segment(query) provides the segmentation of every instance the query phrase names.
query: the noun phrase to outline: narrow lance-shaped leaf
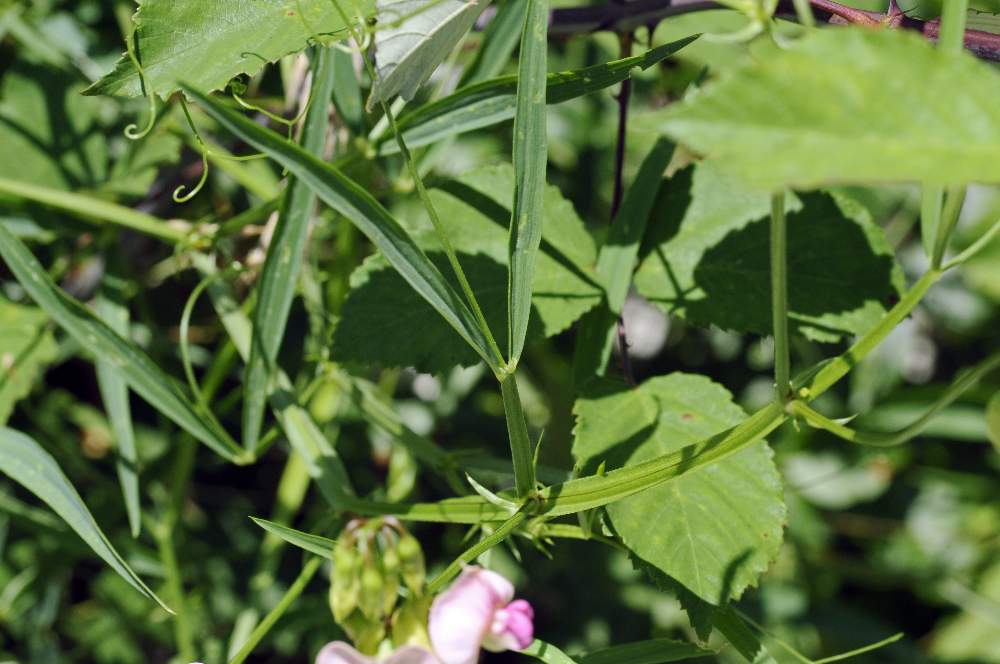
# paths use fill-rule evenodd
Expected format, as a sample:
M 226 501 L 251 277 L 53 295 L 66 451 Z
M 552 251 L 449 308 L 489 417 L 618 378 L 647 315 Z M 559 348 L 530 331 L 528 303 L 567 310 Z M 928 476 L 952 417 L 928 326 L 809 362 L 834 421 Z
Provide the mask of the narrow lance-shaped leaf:
M 524 345 L 531 309 L 532 281 L 542 233 L 542 212 L 547 160 L 546 111 L 545 97 L 546 89 L 548 5 L 547 0 L 528 0 L 529 6 L 522 34 L 514 134 L 513 162 L 515 170 L 515 188 L 509 239 L 509 273 L 508 296 L 509 328 L 509 366 L 511 370 L 517 366 Z
M 185 92 L 202 105 L 205 111 L 225 128 L 277 161 L 293 175 L 316 192 L 319 198 L 356 225 L 373 243 L 406 280 L 476 351 L 497 374 L 501 371 L 474 316 L 462 299 L 390 213 L 359 185 L 334 168 L 273 132 L 201 93 L 184 85 Z
M 371 108 L 381 101 L 389 101 L 397 93 L 407 100 L 412 99 L 416 92 L 471 28 L 477 18 L 489 4 L 488 0 L 377 0 L 376 7 L 377 30 L 375 34 L 375 52 L 376 78 L 367 106 Z
M 109 419 L 117 450 L 116 468 L 133 537 L 137 537 L 141 530 L 138 473 L 138 459 L 130 406 L 128 386 L 123 377 L 109 360 L 99 355 L 96 359 L 96 370 L 99 390 Z M 129 312 L 124 300 L 123 283 L 118 277 L 108 274 L 105 278 L 95 302 L 97 315 L 117 334 L 126 339 L 129 335 Z
M 253 340 L 244 378 L 243 440 L 245 449 L 253 450 L 259 438 L 268 393 L 267 384 L 274 369 L 295 291 L 312 214 L 316 203 L 315 192 L 303 183 L 292 177 L 285 193 L 283 203 L 261 275 L 254 315 Z M 302 134 L 303 149 L 321 158 L 325 146 L 328 126 L 328 113 L 333 85 L 336 49 L 320 49 L 317 56 L 309 109 Z
M 480 128 L 488 127 L 513 118 L 515 114 L 518 75 L 510 75 L 469 85 L 448 96 L 405 113 L 399 118 L 398 126 L 407 145 L 412 148 L 436 142 L 443 138 Z M 546 104 L 557 104 L 607 88 L 629 78 L 635 68 L 644 70 L 662 61 L 695 40 L 698 36 L 692 36 L 654 48 L 644 54 L 576 70 L 548 74 L 546 78 Z M 399 147 L 390 135 L 382 139 L 379 148 L 380 154 L 395 154 Z
M 21 432 L 0 426 L 0 471 L 30 491 L 50 507 L 113 569 L 133 587 L 147 597 L 153 600 L 166 610 L 171 611 L 129 567 L 105 536 L 75 489 L 63 473 L 54 459 L 35 441 Z
M 336 540 L 300 531 L 265 519 L 250 517 L 252 521 L 266 531 L 272 533 L 288 543 L 315 554 L 332 560 Z
M 82 346 L 95 355 L 107 360 L 146 401 L 221 456 L 232 461 L 242 461 L 240 448 L 217 422 L 201 414 L 175 381 L 165 374 L 138 346 L 117 334 L 86 308 L 63 292 L 51 279 L 25 245 L 0 224 L 0 254 L 29 296 Z

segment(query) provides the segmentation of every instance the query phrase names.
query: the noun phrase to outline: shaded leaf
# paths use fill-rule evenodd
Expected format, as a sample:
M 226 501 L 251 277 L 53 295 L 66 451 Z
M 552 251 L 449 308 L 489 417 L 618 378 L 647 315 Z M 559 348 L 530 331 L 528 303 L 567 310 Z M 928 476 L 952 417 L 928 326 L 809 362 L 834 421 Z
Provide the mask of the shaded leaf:
M 711 164 L 705 163 L 680 171 L 664 184 L 647 237 L 646 255 L 636 275 L 634 284 L 641 294 L 667 311 L 699 325 L 763 334 L 771 333 L 769 231 L 769 195 L 749 190 Z M 811 192 L 787 201 L 790 329 L 818 341 L 833 342 L 845 335 L 861 334 L 878 322 L 894 301 L 902 285 L 902 275 L 881 232 L 863 208 L 842 196 Z
M 36 442 L 22 433 L 5 427 L 0 427 L 0 471 L 33 493 L 50 507 L 113 569 L 133 587 L 168 611 L 170 610 L 129 567 L 105 536 L 77 492 L 63 473 L 54 459 Z
M 1000 181 L 1000 72 L 965 52 L 945 53 L 913 31 L 849 28 L 815 31 L 786 48 L 729 73 L 688 101 L 671 107 L 650 118 L 650 124 L 758 187 L 769 191 L 785 186 L 809 188 L 840 182 L 921 182 L 944 185 Z
M 48 326 L 48 316 L 38 308 L 14 304 L 0 297 L 0 426 L 6 422 L 17 402 L 29 394 L 36 381 L 42 376 L 47 366 L 57 358 L 58 347 Z
M 746 588 L 755 584 L 780 547 L 785 516 L 781 482 L 766 443 L 759 442 L 721 461 L 686 473 L 672 481 L 608 505 L 607 511 L 624 544 L 642 561 L 661 570 L 704 600 L 717 605 L 739 597 Z M 634 389 L 605 382 L 575 404 L 576 424 L 573 454 L 589 474 L 603 462 L 612 470 L 668 454 L 740 423 L 747 418 L 725 389 L 703 376 L 675 373 L 651 379 Z
M 412 365 L 429 372 L 441 372 L 457 364 L 469 366 L 477 361 L 476 354 L 458 342 L 458 337 L 387 265 L 385 259 L 379 256 L 368 259 L 351 277 L 352 288 L 334 335 L 332 353 L 337 360 L 400 366 Z M 509 165 L 481 169 L 429 192 L 493 332 L 506 330 L 507 230 L 514 173 Z M 573 209 L 554 186 L 545 190 L 543 240 L 533 284 L 533 310 L 529 337 L 551 336 L 563 330 L 599 301 L 602 296 L 592 269 L 597 255 L 593 243 Z M 415 232 L 421 245 L 429 250 L 437 246 L 429 221 L 421 219 Z M 444 269 L 444 255 L 433 254 L 435 262 Z M 504 346 L 505 334 L 496 334 L 499 343 Z
M 416 92 L 471 28 L 478 17 L 489 4 L 488 0 L 377 0 L 376 5 L 375 59 L 376 78 L 368 103 L 369 109 L 380 101 L 389 101 L 397 94 L 408 100 L 412 99 Z

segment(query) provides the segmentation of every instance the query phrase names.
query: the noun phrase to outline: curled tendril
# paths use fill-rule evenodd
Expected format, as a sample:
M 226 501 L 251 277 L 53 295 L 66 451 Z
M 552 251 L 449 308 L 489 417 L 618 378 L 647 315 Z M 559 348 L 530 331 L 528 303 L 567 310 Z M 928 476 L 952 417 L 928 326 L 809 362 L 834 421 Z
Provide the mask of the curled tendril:
M 194 135 L 197 142 L 203 165 L 201 177 L 193 189 L 186 194 L 181 193 L 186 189 L 186 185 L 181 185 L 176 188 L 173 193 L 173 200 L 177 203 L 186 203 L 196 196 L 204 187 L 207 181 L 209 170 L 209 149 L 197 128 L 192 118 L 186 102 L 181 96 L 181 107 L 187 122 Z
M 190 321 L 195 304 L 205 289 L 217 279 L 241 271 L 242 267 L 237 261 L 226 270 L 207 275 L 192 291 L 185 304 L 179 326 L 180 350 L 182 365 L 189 386 L 195 398 L 197 406 L 209 413 L 210 409 L 201 387 L 196 378 L 190 358 L 190 350 L 189 335 Z
M 155 125 L 157 114 L 156 94 L 149 87 L 146 75 L 144 69 L 135 53 L 134 44 L 134 32 L 126 41 L 127 53 L 139 75 L 141 87 L 148 101 L 149 107 L 149 117 L 146 126 L 140 131 L 136 123 L 129 124 L 124 130 L 124 135 L 131 140 L 138 140 L 143 138 L 151 132 Z
M 248 110 L 260 113 L 271 120 L 287 127 L 289 140 L 290 139 L 294 128 L 304 117 L 311 105 L 313 100 L 311 96 L 307 102 L 296 116 L 290 120 L 266 110 L 261 107 L 244 100 L 241 96 L 234 91 L 231 91 L 232 98 L 242 107 Z

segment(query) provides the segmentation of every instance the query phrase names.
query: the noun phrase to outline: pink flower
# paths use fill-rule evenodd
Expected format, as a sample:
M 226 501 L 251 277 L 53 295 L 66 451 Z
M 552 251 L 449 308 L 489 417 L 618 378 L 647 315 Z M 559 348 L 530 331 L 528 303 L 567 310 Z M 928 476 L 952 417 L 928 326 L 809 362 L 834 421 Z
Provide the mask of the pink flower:
M 398 649 L 385 659 L 376 659 L 363 655 L 346 643 L 337 641 L 327 644 L 317 655 L 315 664 L 440 664 L 439 660 L 431 653 L 422 648 L 414 646 L 408 646 Z
M 435 599 L 431 608 L 428 629 L 432 645 L 442 664 L 476 664 L 481 647 L 496 652 L 507 650 L 521 650 L 533 642 L 533 609 L 526 600 L 513 600 L 514 587 L 507 579 L 496 573 L 473 565 L 464 569 L 461 575 L 450 588 Z

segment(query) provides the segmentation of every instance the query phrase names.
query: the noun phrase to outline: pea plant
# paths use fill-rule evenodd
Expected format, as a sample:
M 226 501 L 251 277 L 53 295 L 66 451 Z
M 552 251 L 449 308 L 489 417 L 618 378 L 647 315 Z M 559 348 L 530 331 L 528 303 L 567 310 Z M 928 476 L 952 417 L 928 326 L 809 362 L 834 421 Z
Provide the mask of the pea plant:
M 0 218 L 4 308 L 25 318 L 19 332 L 1 338 L 0 471 L 59 515 L 61 522 L 12 494 L 7 508 L 45 528 L 73 532 L 142 599 L 134 615 L 165 635 L 161 661 L 474 664 L 482 658 L 527 657 L 553 664 L 674 661 L 779 662 L 886 661 L 904 635 L 886 631 L 846 653 L 813 648 L 814 661 L 754 619 L 753 588 L 777 566 L 794 508 L 774 454 L 822 435 L 840 444 L 885 449 L 918 444 L 940 414 L 971 394 L 989 436 L 1000 439 L 996 332 L 922 409 L 890 427 L 864 426 L 877 399 L 857 408 L 837 396 L 932 298 L 968 266 L 995 262 L 1000 221 L 969 228 L 967 199 L 1000 181 L 1000 38 L 988 29 L 992 7 L 961 0 L 862 9 L 825 0 L 615 1 L 599 4 L 529 0 L 145 0 L 117 8 L 126 53 L 96 74 L 73 104 L 124 104 L 133 120 L 125 130 L 97 129 L 115 163 L 102 182 L 81 179 L 103 143 L 78 134 L 55 171 L 19 173 L 16 152 L 0 174 L 0 199 L 20 212 Z M 681 631 L 645 640 L 610 639 L 602 648 L 555 641 L 533 571 L 546 559 L 568 566 L 598 550 L 622 557 L 649 591 L 675 599 L 687 622 Z M 99 397 L 88 411 L 113 450 L 116 496 L 74 452 L 13 407 L 32 393 L 33 375 L 62 355 L 92 362 Z M 233 540 L 228 571 L 263 599 L 252 608 L 227 609 L 185 588 L 198 560 L 177 554 L 190 520 L 194 477 L 202 500 L 253 519 L 251 534 Z M 754 400 L 735 398 L 725 370 L 687 371 L 682 360 L 652 363 L 637 310 L 670 318 L 671 333 L 751 340 L 772 372 Z M 45 237 L 52 215 L 82 229 L 77 244 L 98 271 L 90 286 Z M 132 539 L 107 536 L 90 509 L 94 503 L 121 505 Z M 595 172 L 610 200 L 587 205 L 572 178 Z M 570 132 L 610 146 L 608 158 L 566 153 Z M 593 37 L 588 66 L 559 71 L 550 63 Z M 326 638 L 278 639 L 276 625 L 297 621 Z M 10 9 L 11 35 L 31 41 L 18 9 Z M 914 202 L 910 227 L 884 198 Z M 39 57 L 65 58 L 63 45 L 41 42 Z M 154 456 L 148 428 L 166 432 Z M 575 109 L 577 126 L 569 129 L 562 108 Z M 499 149 L 477 149 L 487 132 Z M 399 395 L 412 386 L 421 408 Z M 286 659 L 266 659 L 278 642 Z

